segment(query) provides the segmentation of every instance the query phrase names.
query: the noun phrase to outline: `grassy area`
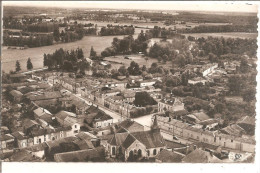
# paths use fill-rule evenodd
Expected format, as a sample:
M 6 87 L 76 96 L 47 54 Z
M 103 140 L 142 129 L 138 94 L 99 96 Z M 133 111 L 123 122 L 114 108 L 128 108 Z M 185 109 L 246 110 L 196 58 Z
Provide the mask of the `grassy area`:
M 252 33 L 236 32 L 229 32 L 225 33 L 194 33 L 182 34 L 186 36 L 191 36 L 199 38 L 200 37 L 210 37 L 208 36 L 216 37 L 233 38 L 240 38 L 244 39 L 249 38 L 256 39 L 257 37 L 257 33 Z

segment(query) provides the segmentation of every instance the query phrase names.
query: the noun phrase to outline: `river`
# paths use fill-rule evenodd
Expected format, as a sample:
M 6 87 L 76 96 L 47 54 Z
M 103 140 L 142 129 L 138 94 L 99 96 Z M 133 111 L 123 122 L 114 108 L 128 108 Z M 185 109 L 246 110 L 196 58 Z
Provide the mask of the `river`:
M 43 55 L 44 53 L 48 54 L 52 53 L 56 50 L 62 48 L 68 50 L 75 49 L 79 48 L 78 47 L 83 49 L 84 55 L 85 57 L 89 57 L 91 47 L 92 45 L 94 49 L 98 54 L 102 52 L 105 48 L 110 46 L 112 41 L 114 37 L 122 38 L 125 36 L 102 36 L 104 37 L 98 36 L 86 36 L 81 40 L 79 40 L 74 42 L 57 44 L 49 46 L 38 47 L 34 48 L 29 48 L 24 50 L 12 49 L 8 49 L 5 47 L 3 47 L 2 54 L 2 67 L 2 71 L 9 72 L 11 71 L 9 70 L 15 70 L 15 65 L 17 60 L 20 62 L 22 71 L 26 71 L 26 68 L 27 60 L 30 56 L 33 66 L 34 69 L 41 68 L 43 67 Z M 142 29 L 136 28 L 134 36 L 135 39 L 137 36 L 141 31 L 141 30 Z

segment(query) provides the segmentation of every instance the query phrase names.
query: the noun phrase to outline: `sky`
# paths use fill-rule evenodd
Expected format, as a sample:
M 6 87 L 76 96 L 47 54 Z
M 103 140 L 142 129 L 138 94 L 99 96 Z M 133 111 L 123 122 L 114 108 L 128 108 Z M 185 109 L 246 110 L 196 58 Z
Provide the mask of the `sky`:
M 66 8 L 70 7 L 79 8 L 97 8 L 120 9 L 133 9 L 156 10 L 168 10 L 195 11 L 228 12 L 257 12 L 258 6 L 257 8 L 256 2 L 249 2 L 255 5 L 250 5 L 245 2 L 216 2 L 212 1 L 202 2 L 192 2 L 184 1 L 180 2 L 166 1 L 148 1 L 150 2 L 144 1 L 105 1 L 3 1 L 3 6 L 35 6 L 40 7 L 38 6 L 47 7 L 62 7 Z

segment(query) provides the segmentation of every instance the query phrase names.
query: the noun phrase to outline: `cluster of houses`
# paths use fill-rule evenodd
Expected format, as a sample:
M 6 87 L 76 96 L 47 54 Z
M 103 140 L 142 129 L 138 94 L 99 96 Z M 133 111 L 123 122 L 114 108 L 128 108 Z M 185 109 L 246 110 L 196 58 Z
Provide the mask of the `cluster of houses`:
M 191 114 L 187 112 L 181 111 L 177 111 L 172 113 L 169 117 L 163 116 L 162 114 L 158 116 L 157 120 L 163 136 L 167 139 L 173 139 L 178 142 L 186 144 L 190 144 L 196 142 L 203 142 L 215 146 L 219 146 L 228 151 L 233 151 L 254 153 L 255 149 L 255 144 L 254 135 L 251 130 L 255 128 L 255 123 L 254 118 L 248 116 L 244 117 L 239 121 L 235 124 L 230 125 L 224 128 L 219 128 L 222 120 L 209 118 L 203 111 L 195 112 Z M 180 116 L 182 118 L 176 118 Z

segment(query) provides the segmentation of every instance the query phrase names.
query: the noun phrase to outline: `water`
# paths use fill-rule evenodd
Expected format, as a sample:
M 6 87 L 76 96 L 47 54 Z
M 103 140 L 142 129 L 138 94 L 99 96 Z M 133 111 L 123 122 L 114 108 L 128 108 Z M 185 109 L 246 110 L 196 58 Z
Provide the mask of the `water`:
M 111 46 L 111 42 L 112 42 L 114 37 L 122 38 L 125 36 L 105 36 L 101 37 L 97 36 L 86 36 L 81 40 L 77 41 L 68 43 L 65 43 L 48 46 L 33 48 L 29 48 L 24 50 L 12 49 L 6 49 L 6 47 L 3 48 L 2 53 L 2 70 L 6 72 L 10 72 L 10 70 L 15 70 L 15 65 L 17 60 L 20 62 L 22 71 L 26 71 L 26 69 L 27 59 L 30 57 L 33 64 L 34 69 L 41 68 L 43 67 L 43 55 L 44 53 L 48 54 L 52 53 L 57 49 L 63 48 L 64 49 L 69 50 L 73 49 L 77 49 L 78 47 L 83 49 L 84 55 L 85 57 L 89 57 L 90 53 L 91 46 L 93 46 L 94 50 L 99 54 L 100 53 L 107 47 Z M 135 39 L 139 33 L 140 33 L 141 29 L 136 29 L 136 30 L 134 37 Z

